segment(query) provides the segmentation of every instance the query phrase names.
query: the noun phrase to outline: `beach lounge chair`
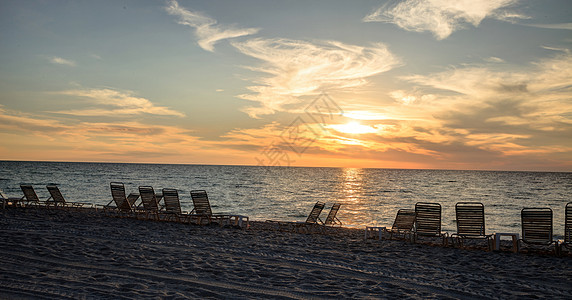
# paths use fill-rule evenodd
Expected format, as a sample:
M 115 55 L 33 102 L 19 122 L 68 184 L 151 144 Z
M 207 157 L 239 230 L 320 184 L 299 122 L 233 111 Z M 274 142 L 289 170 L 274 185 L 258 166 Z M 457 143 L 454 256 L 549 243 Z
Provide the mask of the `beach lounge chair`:
M 184 213 L 181 208 L 178 192 L 176 189 L 168 188 L 164 188 L 162 189 L 164 205 L 164 209 L 159 212 L 162 219 L 166 221 L 173 221 L 185 223 L 189 223 L 190 219 L 189 215 Z
M 32 185 L 29 185 L 23 184 L 21 185 L 20 186 L 21 190 L 23 191 L 25 200 L 21 201 L 21 204 L 25 204 L 25 206 L 35 206 L 37 207 L 45 204 L 40 201 Z
M 325 206 L 324 202 L 317 201 L 307 218 L 305 222 L 291 222 L 277 221 L 267 220 L 267 222 L 276 224 L 279 230 L 286 230 L 298 232 L 304 231 L 309 232 L 317 226 L 324 224 L 319 217 L 321 213 Z
M 555 243 L 555 254 L 559 254 L 558 242 L 553 240 L 553 213 L 551 208 L 523 208 L 521 212 L 522 238 L 518 241 L 521 241 L 525 244 L 543 246 L 548 246 Z
M 461 247 L 463 247 L 463 243 L 465 239 L 483 239 L 487 242 L 488 250 L 491 251 L 493 245 L 492 234 L 486 234 L 485 227 L 485 222 L 484 205 L 479 202 L 460 202 L 455 205 L 456 213 L 457 232 L 451 235 L 456 238 L 452 241 L 457 241 L 457 244 Z
M 334 203 L 332 206 L 328 215 L 324 222 L 324 225 L 327 226 L 340 226 L 343 224 L 342 223 L 336 216 L 341 206 L 342 205 L 338 203 Z
M 413 235 L 413 242 L 417 242 L 419 237 L 438 237 L 442 239 L 442 244 L 447 246 L 447 234 L 441 232 L 441 205 L 438 203 L 418 202 L 415 206 L 415 211 L 416 215 L 415 220 L 415 225 Z
M 568 202 L 565 208 L 565 219 L 564 236 L 564 240 L 561 245 L 562 248 L 562 246 L 568 248 L 566 249 L 571 249 L 572 247 L 572 202 Z
M 139 186 L 139 192 L 141 199 L 141 203 L 142 207 L 138 207 L 136 210 L 137 217 L 142 216 L 146 219 L 159 220 L 159 203 L 162 195 L 157 195 L 154 191 L 153 187 L 149 186 Z
M 414 209 L 399 209 L 398 211 L 391 229 L 383 230 L 388 236 L 389 234 L 389 239 L 393 239 L 395 236 L 399 239 L 405 239 L 410 238 L 415 222 L 415 218 L 416 214 Z
M 112 197 L 113 198 L 108 204 L 103 206 L 104 212 L 109 213 L 116 213 L 119 217 L 128 216 L 134 216 L 135 212 L 134 210 L 135 206 L 135 203 L 139 197 L 139 194 L 131 193 L 127 196 L 126 195 L 124 184 L 120 182 L 111 182 L 110 185 Z M 115 202 L 115 207 L 110 205 Z
M 314 206 L 307 218 L 305 222 L 293 222 L 293 226 L 295 231 L 298 232 L 304 231 L 306 232 L 310 232 L 317 226 L 323 223 L 319 216 L 324 208 L 325 207 L 325 203 L 318 201 Z
M 213 214 L 206 190 L 193 190 L 190 192 L 194 207 L 190 214 L 191 218 L 191 222 L 201 225 L 210 224 L 214 222 L 221 226 L 225 225 L 230 224 L 230 214 Z
M 327 216 L 322 225 L 322 228 L 321 232 L 326 234 L 326 230 L 329 228 L 341 227 L 343 225 L 342 223 L 336 216 L 342 204 L 338 203 L 334 203 L 330 209 L 330 210 Z
M 72 202 L 67 202 L 61 193 L 57 185 L 47 185 L 46 187 L 49 193 L 50 193 L 50 197 L 46 201 L 46 207 L 63 208 L 74 208 L 78 209 L 84 206 L 85 205 L 84 203 Z

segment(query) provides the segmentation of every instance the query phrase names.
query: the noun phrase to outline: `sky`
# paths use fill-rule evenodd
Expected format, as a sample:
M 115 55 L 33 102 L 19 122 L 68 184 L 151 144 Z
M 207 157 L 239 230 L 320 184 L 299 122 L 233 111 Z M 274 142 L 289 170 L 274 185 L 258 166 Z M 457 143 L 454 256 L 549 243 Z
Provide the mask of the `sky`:
M 0 160 L 202 164 L 431 169 L 548 171 L 572 171 L 572 1 L 525 0 L 283 1 L 272 0 L 214 1 L 161 0 L 155 1 L 12 1 L 0 0 Z

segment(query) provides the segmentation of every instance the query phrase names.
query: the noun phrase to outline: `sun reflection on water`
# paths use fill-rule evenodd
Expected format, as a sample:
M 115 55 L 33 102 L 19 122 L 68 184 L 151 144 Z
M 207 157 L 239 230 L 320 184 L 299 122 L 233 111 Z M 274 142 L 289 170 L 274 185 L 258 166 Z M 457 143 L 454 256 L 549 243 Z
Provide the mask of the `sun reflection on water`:
M 364 192 L 366 189 L 366 178 L 364 178 L 365 169 L 357 168 L 342 168 L 338 180 L 338 190 L 340 194 L 339 201 L 345 206 L 344 210 L 340 212 L 345 220 L 345 223 L 349 225 L 359 224 L 364 218 L 365 214 L 369 209 Z
M 368 225 L 372 226 L 383 225 L 385 226 L 388 220 L 381 221 L 380 216 L 393 215 L 393 206 L 386 202 L 387 200 L 380 196 L 378 190 L 380 187 L 383 189 L 387 188 L 388 182 L 383 178 L 370 176 L 368 169 L 356 168 L 342 168 L 338 176 L 337 190 L 339 193 L 338 202 L 342 203 L 342 208 L 339 213 L 344 220 L 344 224 L 350 227 Z

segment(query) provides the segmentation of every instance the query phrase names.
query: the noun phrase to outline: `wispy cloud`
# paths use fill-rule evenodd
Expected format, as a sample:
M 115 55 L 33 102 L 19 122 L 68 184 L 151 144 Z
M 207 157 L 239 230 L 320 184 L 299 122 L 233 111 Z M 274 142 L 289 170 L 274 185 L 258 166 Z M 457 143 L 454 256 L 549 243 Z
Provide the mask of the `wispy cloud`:
M 253 79 L 255 85 L 247 87 L 252 93 L 238 95 L 239 98 L 260 103 L 258 107 L 249 107 L 243 110 L 255 119 L 262 115 L 289 110 L 288 106 L 301 102 L 300 97 L 319 94 L 324 91 L 347 89 L 363 86 L 368 82 L 365 78 L 387 71 L 400 64 L 399 59 L 389 51 L 385 45 L 379 43 L 366 47 L 346 44 L 336 41 L 307 41 L 278 38 L 271 39 L 251 38 L 244 41 L 234 41 L 230 44 L 243 54 L 259 59 L 262 63 L 259 67 L 246 67 L 251 70 L 268 74 L 269 76 Z M 198 12 L 191 11 L 180 6 L 176 0 L 170 0 L 166 8 L 168 13 L 178 17 L 178 23 L 194 28 L 200 46 L 207 51 L 214 51 L 214 44 L 220 40 L 249 35 L 256 33 L 260 30 L 255 28 L 248 28 L 244 29 L 235 27 L 223 28 L 217 21 Z
M 81 116 L 106 116 L 129 115 L 141 114 L 162 115 L 168 115 L 172 116 L 183 117 L 183 113 L 172 110 L 166 107 L 156 106 L 149 100 L 144 98 L 134 96 L 132 92 L 122 92 L 110 89 L 86 89 L 82 90 L 70 90 L 59 92 L 59 94 L 75 97 L 85 98 L 89 99 L 92 103 L 101 107 L 83 109 L 54 111 L 57 113 Z
M 401 28 L 409 31 L 420 32 L 428 31 L 433 33 L 436 38 L 440 40 L 444 39 L 451 35 L 454 31 L 465 28 L 469 24 L 477 27 L 483 19 L 489 17 L 504 20 L 511 20 L 524 18 L 528 17 L 513 13 L 500 10 L 516 3 L 519 0 L 464 0 L 460 1 L 438 0 L 407 0 L 399 2 L 389 2 L 363 18 L 363 22 L 382 22 L 394 24 Z
M 414 167 L 435 167 L 490 169 L 519 169 L 526 168 L 543 170 L 550 169 L 566 170 L 572 167 L 572 141 L 567 137 L 572 136 L 572 104 L 569 100 L 572 95 L 572 55 L 565 53 L 529 65 L 523 71 L 523 66 L 518 66 L 518 71 L 511 71 L 509 64 L 503 72 L 485 62 L 482 66 L 464 66 L 437 73 L 411 76 L 400 78 L 413 84 L 411 89 L 394 91 L 390 95 L 394 102 L 386 102 L 380 111 L 381 98 L 370 103 L 370 108 L 363 106 L 363 111 L 351 111 L 336 123 L 329 123 L 325 130 L 314 123 L 303 124 L 320 133 L 320 137 L 308 148 L 302 158 L 291 152 L 291 157 L 298 164 L 313 161 L 325 156 L 338 159 L 350 158 L 360 160 L 370 159 L 378 164 Z M 226 134 L 227 144 L 237 148 L 256 145 L 261 149 L 277 141 L 274 146 L 287 149 L 287 145 L 281 145 L 279 137 L 287 126 L 275 122 L 259 128 L 236 129 Z
M 1 104 L 0 106 L 0 129 L 8 131 L 20 130 L 40 132 L 50 132 L 54 133 L 62 131 L 67 129 L 68 127 L 59 122 L 55 120 L 51 120 L 43 118 L 34 118 L 32 115 L 25 113 L 10 111 L 6 110 Z
M 570 49 L 564 48 L 555 47 L 545 46 L 540 46 L 544 49 L 554 51 L 562 52 L 566 54 L 570 54 Z
M 524 24 L 527 26 L 540 28 L 551 29 L 571 30 L 572 30 L 572 23 L 561 23 L 557 24 Z
M 31 155 L 41 160 L 60 160 L 107 161 L 124 161 L 127 156 L 130 161 L 153 162 L 158 158 L 177 159 L 174 161 L 183 162 L 196 153 L 204 153 L 203 147 L 208 147 L 208 143 L 200 144 L 200 140 L 187 129 L 174 126 L 141 123 L 136 121 L 98 122 L 91 122 L 68 119 L 51 119 L 45 114 L 35 114 L 5 109 L 0 104 L 0 136 L 4 140 L 9 139 L 17 152 L 0 147 L 0 151 L 3 155 L 9 154 L 16 159 L 25 159 Z
M 572 104 L 568 100 L 572 95 L 571 87 L 572 77 L 572 55 L 568 53 L 534 63 L 526 72 L 494 71 L 484 67 L 474 67 L 458 68 L 435 74 L 410 76 L 403 79 L 419 85 L 411 92 L 401 91 L 393 93 L 396 97 L 403 98 L 407 106 L 399 105 L 387 110 L 393 115 L 414 115 L 416 110 L 424 112 L 409 132 L 417 140 L 438 140 L 437 136 L 443 136 L 446 144 L 456 143 L 482 150 L 482 154 L 489 155 L 495 153 L 505 156 L 521 155 L 527 153 L 537 155 L 545 155 L 545 159 L 552 155 L 572 152 L 572 141 L 565 137 L 572 134 Z M 424 86 L 433 92 L 425 101 L 409 101 L 409 99 L 423 99 Z M 401 128 L 407 128 L 408 120 L 398 122 Z M 399 136 L 408 136 L 403 131 Z M 418 126 L 424 130 L 414 129 Z
M 299 103 L 299 96 L 316 95 L 323 91 L 341 90 L 363 86 L 368 82 L 365 78 L 387 71 L 400 64 L 399 59 L 388 50 L 386 46 L 380 43 L 367 47 L 346 44 L 335 41 L 318 41 L 314 42 L 286 39 L 251 39 L 244 42 L 235 42 L 231 44 L 242 53 L 262 61 L 262 65 L 251 70 L 265 73 L 270 75 L 256 80 L 257 85 L 248 87 L 253 93 L 239 95 L 240 98 L 260 103 L 260 107 L 251 107 L 244 110 L 252 117 L 257 117 L 264 114 L 271 114 L 277 111 L 285 111 L 287 105 Z
M 69 60 L 59 57 L 50 57 L 49 60 L 51 63 L 60 65 L 64 65 L 73 67 L 77 65 L 76 64 L 74 61 Z
M 214 44 L 225 39 L 229 39 L 254 34 L 258 32 L 259 28 L 236 28 L 233 26 L 227 26 L 217 25 L 217 21 L 198 12 L 194 12 L 179 6 L 178 2 L 174 0 L 170 0 L 165 10 L 171 15 L 177 16 L 179 24 L 188 26 L 194 28 L 196 37 L 197 37 L 199 46 L 205 50 L 213 52 L 214 50 Z
M 484 59 L 486 62 L 495 63 L 501 63 L 505 62 L 504 60 L 498 57 L 497 57 L 491 56 L 493 57 L 489 57 Z

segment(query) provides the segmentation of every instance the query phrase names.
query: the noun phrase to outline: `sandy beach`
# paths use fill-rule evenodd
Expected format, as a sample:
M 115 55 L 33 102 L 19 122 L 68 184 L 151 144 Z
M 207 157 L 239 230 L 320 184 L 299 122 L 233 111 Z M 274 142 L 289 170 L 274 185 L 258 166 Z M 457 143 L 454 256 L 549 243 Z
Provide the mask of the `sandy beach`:
M 11 208 L 0 211 L 0 278 L 0 299 L 153 299 L 220 298 L 244 299 L 373 298 L 539 298 L 572 299 L 572 256 L 558 257 L 536 253 L 487 252 L 408 243 L 403 241 L 363 240 L 363 230 L 345 229 L 327 234 L 301 234 L 273 231 L 264 222 L 253 222 L 249 230 L 190 225 L 105 217 L 99 213 L 38 209 Z

